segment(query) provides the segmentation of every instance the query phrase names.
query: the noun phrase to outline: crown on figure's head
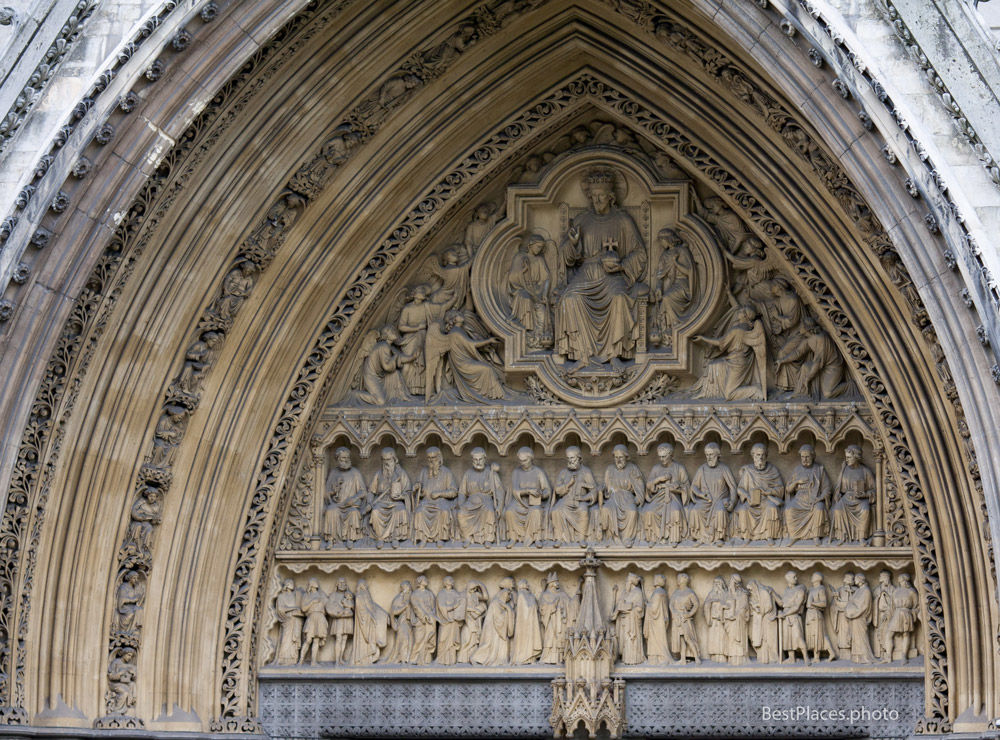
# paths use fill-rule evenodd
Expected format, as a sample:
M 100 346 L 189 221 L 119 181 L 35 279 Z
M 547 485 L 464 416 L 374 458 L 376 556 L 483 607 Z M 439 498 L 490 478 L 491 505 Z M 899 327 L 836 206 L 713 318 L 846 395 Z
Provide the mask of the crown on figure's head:
M 587 185 L 600 184 L 605 184 L 613 187 L 616 180 L 615 171 L 608 169 L 592 169 L 587 174 L 584 181 Z

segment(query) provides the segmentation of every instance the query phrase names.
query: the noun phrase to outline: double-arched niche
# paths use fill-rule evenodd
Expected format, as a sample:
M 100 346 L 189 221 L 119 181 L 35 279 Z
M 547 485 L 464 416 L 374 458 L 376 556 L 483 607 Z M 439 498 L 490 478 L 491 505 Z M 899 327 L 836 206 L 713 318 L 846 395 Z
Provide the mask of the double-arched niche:
M 773 25 L 756 49 L 774 60 L 773 75 L 712 39 L 726 26 L 738 49 L 765 17 L 749 7 L 713 20 L 697 4 L 632 13 L 630 5 L 549 3 L 457 7 L 448 22 L 428 9 L 409 7 L 391 43 L 405 63 L 388 64 L 343 42 L 350 36 L 374 45 L 381 32 L 371 9 L 310 7 L 218 97 L 144 195 L 159 215 L 154 224 L 137 208 L 116 248 L 127 260 L 104 263 L 84 288 L 112 309 L 104 326 L 86 325 L 109 363 L 76 366 L 76 411 L 59 416 L 63 439 L 92 439 L 90 450 L 65 444 L 45 452 L 56 464 L 43 485 L 49 502 L 38 547 L 92 563 L 96 575 L 69 578 L 56 558 L 20 577 L 31 597 L 16 606 L 36 647 L 9 650 L 8 703 L 42 722 L 189 728 L 246 731 L 255 727 L 258 665 L 267 661 L 268 609 L 288 523 L 317 505 L 316 459 L 341 442 L 328 409 L 345 407 L 369 332 L 393 319 L 385 313 L 443 246 L 460 239 L 477 203 L 507 203 L 509 186 L 540 184 L 569 156 L 654 172 L 691 190 L 699 205 L 718 197 L 746 236 L 761 240 L 769 263 L 838 350 L 850 390 L 828 420 L 811 416 L 808 399 L 785 398 L 798 427 L 781 429 L 776 407 L 741 409 L 746 435 L 706 408 L 691 414 L 705 428 L 683 440 L 683 421 L 668 437 L 693 452 L 718 438 L 734 459 L 765 438 L 784 454 L 805 440 L 832 456 L 854 441 L 884 474 L 884 496 L 894 501 L 908 554 L 890 567 L 912 573 L 919 595 L 926 731 L 946 731 L 960 715 L 987 716 L 994 712 L 992 627 L 995 613 L 985 520 L 965 463 L 956 407 L 940 374 L 947 371 L 914 285 L 896 255 L 916 248 L 898 176 L 885 170 L 876 139 L 842 120 L 842 103 L 820 97 L 814 117 L 797 112 L 794 92 L 826 78 L 817 67 L 783 61 Z M 68 619 L 56 603 L 75 603 L 106 574 L 108 600 Z M 789 550 L 770 559 L 805 569 L 833 556 Z M 664 384 L 646 398 L 647 418 L 663 418 L 671 388 Z M 608 433 L 637 453 L 666 438 L 630 436 L 624 426 Z M 433 437 L 413 438 L 408 453 L 446 440 L 444 426 Z M 516 437 L 485 443 L 494 457 L 515 450 Z M 573 436 L 545 443 L 551 453 L 588 434 L 581 421 Z M 722 304 L 707 312 L 703 331 L 721 331 Z M 64 669 L 69 644 L 87 678 Z M 77 536 L 101 518 L 120 522 L 116 529 L 90 527 L 92 539 Z M 680 375 L 696 376 L 708 361 L 692 357 Z M 173 182 L 183 183 L 162 215 L 157 210 Z M 581 127 L 589 133 L 581 149 L 565 143 Z M 392 419 L 399 430 L 381 439 L 403 441 L 405 419 Z M 726 250 L 725 222 L 711 232 Z M 701 407 L 730 401 L 707 393 Z M 73 504 L 68 490 L 94 491 Z M 170 339 L 151 345 L 145 338 L 158 331 Z M 77 621 L 104 626 L 95 637 Z M 598 455 L 605 443 L 594 437 L 588 451 Z M 770 375 L 759 384 L 765 397 L 775 381 Z M 243 128 L 225 126 L 227 110 Z M 884 223 L 899 224 L 891 239 Z

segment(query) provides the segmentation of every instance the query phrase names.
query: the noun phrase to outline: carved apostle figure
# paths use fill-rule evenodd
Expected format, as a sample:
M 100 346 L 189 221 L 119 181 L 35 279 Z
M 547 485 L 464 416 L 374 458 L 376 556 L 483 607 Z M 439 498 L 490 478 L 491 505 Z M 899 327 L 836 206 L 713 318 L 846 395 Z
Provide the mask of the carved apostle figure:
M 334 654 L 334 662 L 338 664 L 346 662 L 347 652 L 347 642 L 354 630 L 354 615 L 355 607 L 354 596 L 349 589 L 346 578 L 339 578 L 334 591 L 328 596 L 326 604 L 326 611 L 329 618 L 329 635 L 335 639 Z
M 356 665 L 373 665 L 379 658 L 381 651 L 387 644 L 387 629 L 389 622 L 389 614 L 373 601 L 366 579 L 359 579 L 356 587 L 353 656 L 352 662 Z
M 526 579 L 520 579 L 517 585 L 515 613 L 515 626 L 511 654 L 511 663 L 516 665 L 533 663 L 537 661 L 541 654 L 542 648 L 542 639 L 538 604 Z
M 855 590 L 853 573 L 848 572 L 844 574 L 841 587 L 835 590 L 831 607 L 831 614 L 835 640 L 838 653 L 841 657 L 848 657 L 850 653 L 852 632 L 846 613 L 847 606 Z
M 855 577 L 855 589 L 844 609 L 844 615 L 849 625 L 851 638 L 850 656 L 852 661 L 856 663 L 868 664 L 874 662 L 869 636 L 869 628 L 871 619 L 872 595 L 864 574 L 858 573 Z
M 395 637 L 392 647 L 383 658 L 384 662 L 405 664 L 410 662 L 413 646 L 413 610 L 411 602 L 412 592 L 411 583 L 407 580 L 402 580 L 398 592 L 391 603 L 389 613 L 390 621 Z
M 381 450 L 381 469 L 375 473 L 369 488 L 372 496 L 372 508 L 370 517 L 371 527 L 379 547 L 386 542 L 390 542 L 395 548 L 400 541 L 408 538 L 410 531 L 411 493 L 412 486 L 409 476 L 398 463 L 398 459 L 394 449 L 388 447 Z
M 757 660 L 761 663 L 770 664 L 780 662 L 781 657 L 779 647 L 779 598 L 773 588 L 752 579 L 748 584 L 749 599 L 751 616 L 750 623 L 750 644 L 755 650 Z
M 339 447 L 335 452 L 336 466 L 327 477 L 326 486 L 327 495 L 324 503 L 323 522 L 323 535 L 327 542 L 343 541 L 349 545 L 363 537 L 362 516 L 366 512 L 368 491 L 362 475 L 358 469 L 352 466 L 351 454 L 347 447 Z
M 455 517 L 460 535 L 466 543 L 485 544 L 493 542 L 496 538 L 497 512 L 501 510 L 504 500 L 504 490 L 499 474 L 499 466 L 495 464 L 488 465 L 486 453 L 482 447 L 475 447 L 471 452 L 472 468 L 465 471 L 460 484 L 458 503 L 455 513 Z
M 735 506 L 737 490 L 736 481 L 730 468 L 719 461 L 721 451 L 717 443 L 711 442 L 705 445 L 704 451 L 706 462 L 699 467 L 691 482 L 691 503 L 688 514 L 689 529 L 692 536 L 706 543 L 721 545 L 727 536 L 730 513 Z
M 791 545 L 798 540 L 812 539 L 815 545 L 827 534 L 829 523 L 828 515 L 830 503 L 831 487 L 829 479 L 822 465 L 815 462 L 815 451 L 811 444 L 803 444 L 799 451 L 800 464 L 795 468 L 786 486 L 786 494 L 789 498 L 785 511 L 785 521 Z
M 645 637 L 647 658 L 650 663 L 659 664 L 673 663 L 668 640 L 668 627 L 670 615 L 664 575 L 656 574 L 653 580 L 653 588 L 646 600 L 645 613 L 643 624 L 643 636 Z
M 612 537 L 615 543 L 631 546 L 638 535 L 639 507 L 644 503 L 646 486 L 642 474 L 637 465 L 629 461 L 629 454 L 626 446 L 619 444 L 613 448 L 613 464 L 607 467 L 604 478 L 604 499 L 599 511 L 599 524 L 601 532 Z
M 749 599 L 749 593 L 742 583 L 742 577 L 738 574 L 732 574 L 730 578 L 729 590 L 724 608 L 724 614 L 727 652 L 726 656 L 730 665 L 745 665 L 749 660 L 749 622 L 750 618 Z
M 469 582 L 464 595 L 465 601 L 465 620 L 461 628 L 459 653 L 457 659 L 457 663 L 470 663 L 473 655 L 478 648 L 481 640 L 484 616 L 487 610 L 488 595 L 485 586 L 477 581 Z
M 691 389 L 695 398 L 723 398 L 727 400 L 766 400 L 766 337 L 763 324 L 758 317 L 756 309 L 748 304 L 736 309 L 732 324 L 722 336 L 714 338 L 698 335 L 691 339 L 707 345 L 722 356 L 707 362 L 702 376 Z
M 689 249 L 675 229 L 665 228 L 657 233 L 657 242 L 662 251 L 656 268 L 653 298 L 658 307 L 657 324 L 661 332 L 669 332 L 677 322 L 690 308 L 695 289 L 697 273 L 693 258 Z
M 782 661 L 795 662 L 795 651 L 800 651 L 806 664 L 809 663 L 803 619 L 803 612 L 805 608 L 808 595 L 806 587 L 798 583 L 798 576 L 794 571 L 790 571 L 785 574 L 786 587 L 782 593 L 781 600 L 782 609 L 779 615 L 781 620 L 781 629 Z
M 178 445 L 183 437 L 185 425 L 185 418 L 188 412 L 184 407 L 173 405 L 168 405 L 158 421 L 154 434 L 154 448 L 149 461 L 153 466 L 162 467 L 169 465 L 172 461 Z
M 465 595 L 456 591 L 454 587 L 454 580 L 450 575 L 444 577 L 442 589 L 437 596 L 437 615 L 439 626 L 437 645 L 437 663 L 444 665 L 452 665 L 457 662 L 459 650 L 461 646 L 461 628 L 465 621 L 466 600 Z
M 641 283 L 647 260 L 644 242 L 637 226 L 629 214 L 616 203 L 614 184 L 617 172 L 601 169 L 588 173 L 582 185 L 591 207 L 573 220 L 559 247 L 560 257 L 570 272 L 566 285 L 557 299 L 555 309 L 555 341 L 557 355 L 577 363 L 573 370 L 592 362 L 602 364 L 614 359 L 623 360 L 633 358 L 640 324 L 636 319 L 636 295 L 645 288 Z
M 590 468 L 582 464 L 582 453 L 578 446 L 569 446 L 566 450 L 566 466 L 557 476 L 553 490 L 554 503 L 551 510 L 551 522 L 554 540 L 567 543 L 586 543 L 591 517 L 591 505 L 595 503 L 598 487 L 597 482 Z
M 892 594 L 894 589 L 889 571 L 882 570 L 879 575 L 877 584 L 872 590 L 873 605 L 872 610 L 872 623 L 874 632 L 873 651 L 876 658 L 884 659 L 884 653 L 886 641 L 886 630 L 892 610 Z
M 706 622 L 708 626 L 707 637 L 707 651 L 710 660 L 721 663 L 726 662 L 729 649 L 725 621 L 725 608 L 730 597 L 723 577 L 718 576 L 713 579 L 713 585 L 702 606 Z
M 544 255 L 546 244 L 545 238 L 539 234 L 532 234 L 525 239 L 520 250 L 513 258 L 508 279 L 512 316 L 525 328 L 528 349 L 537 349 L 550 347 L 552 343 L 552 322 L 550 310 L 550 291 L 552 287 L 552 276 Z
M 291 579 L 285 579 L 275 602 L 275 610 L 279 625 L 279 635 L 275 662 L 279 665 L 291 665 L 297 663 L 299 658 L 304 616 L 300 604 L 300 594 Z
M 918 594 L 911 584 L 909 574 L 898 574 L 895 588 L 892 592 L 892 610 L 885 631 L 885 645 L 883 649 L 883 662 L 890 662 L 897 657 L 905 663 L 909 659 L 911 652 L 911 646 L 916 625 L 918 604 Z
M 627 665 L 638 665 L 646 660 L 643 644 L 643 618 L 645 611 L 645 600 L 638 575 L 631 573 L 626 576 L 626 583 L 622 593 L 616 600 L 609 620 L 615 624 L 617 643 L 623 663 Z
M 674 448 L 670 443 L 664 443 L 657 446 L 658 463 L 653 466 L 646 484 L 645 504 L 641 512 L 641 521 L 644 539 L 649 543 L 661 542 L 665 540 L 673 546 L 686 538 L 688 528 L 685 508 L 689 501 L 690 491 L 690 480 L 687 472 L 683 466 L 673 460 Z
M 781 537 L 782 521 L 782 507 L 784 503 L 785 486 L 780 473 L 775 465 L 767 461 L 767 445 L 762 443 L 752 445 L 751 451 L 752 463 L 745 465 L 740 469 L 737 486 L 739 503 L 736 508 L 736 536 L 738 540 L 748 541 L 755 540 L 768 540 L 773 544 Z
M 687 663 L 688 658 L 692 658 L 696 664 L 701 664 L 701 652 L 695 620 L 699 607 L 698 597 L 690 587 L 690 578 L 686 572 L 680 572 L 677 577 L 677 589 L 670 595 L 669 604 L 673 627 L 671 634 L 672 648 L 679 656 L 678 660 L 682 665 Z
M 441 542 L 450 540 L 452 534 L 454 501 L 458 494 L 458 488 L 451 470 L 442 464 L 442 455 L 439 447 L 431 446 L 425 452 L 427 465 L 419 472 L 413 491 L 416 504 L 413 519 L 413 539 L 415 545 L 424 542 Z
M 845 462 L 841 469 L 840 477 L 836 490 L 837 499 L 831 508 L 830 516 L 831 520 L 832 541 L 836 543 L 847 541 L 854 542 L 867 542 L 870 535 L 870 521 L 871 503 L 875 497 L 875 478 L 871 470 L 861 463 L 861 448 L 857 445 L 849 445 L 845 452 Z
M 567 630 L 570 623 L 570 618 L 574 610 L 571 597 L 562 590 L 556 572 L 551 572 L 547 575 L 545 588 L 538 599 L 538 603 L 542 632 L 542 647 L 540 662 L 548 664 L 558 664 L 562 662 Z
M 410 655 L 410 663 L 417 665 L 426 665 L 432 662 L 437 645 L 437 605 L 434 593 L 429 589 L 427 576 L 420 574 L 416 579 L 416 586 L 409 598 L 412 610 L 411 622 L 413 626 L 413 648 Z
M 510 645 L 515 629 L 515 609 L 513 603 L 513 580 L 507 576 L 499 583 L 499 589 L 491 600 L 484 619 L 481 639 L 479 647 L 472 655 L 471 661 L 473 664 L 494 666 L 508 664 L 510 660 Z
M 511 542 L 518 541 L 531 545 L 543 539 L 545 526 L 545 503 L 550 498 L 552 490 L 545 472 L 534 464 L 534 453 L 529 447 L 522 447 L 517 452 L 518 466 L 512 473 L 510 494 L 506 509 L 504 513 L 508 538 Z
M 328 627 L 328 622 L 326 616 L 326 595 L 320 588 L 317 578 L 309 578 L 307 589 L 301 600 L 301 606 L 305 619 L 302 644 L 299 660 L 300 664 L 305 662 L 306 656 L 310 656 L 310 661 L 312 665 L 316 664 L 320 648 L 325 644 Z
M 821 573 L 812 574 L 811 586 L 807 595 L 805 622 L 805 628 L 807 649 L 813 652 L 813 662 L 819 662 L 822 652 L 826 651 L 829 661 L 834 661 L 836 657 L 836 652 L 827 630 L 825 613 L 828 603 L 828 592 Z

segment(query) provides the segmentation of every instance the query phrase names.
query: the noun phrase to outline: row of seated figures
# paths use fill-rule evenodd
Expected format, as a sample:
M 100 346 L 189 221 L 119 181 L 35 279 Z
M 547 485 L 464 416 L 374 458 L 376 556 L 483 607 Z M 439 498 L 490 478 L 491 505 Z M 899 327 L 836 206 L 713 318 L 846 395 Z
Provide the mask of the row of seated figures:
M 533 450 L 525 446 L 517 451 L 517 464 L 506 481 L 481 447 L 471 450 L 471 467 L 458 476 L 443 464 L 442 453 L 436 446 L 425 449 L 426 463 L 414 477 L 401 466 L 395 449 L 388 447 L 381 450 L 381 466 L 367 482 L 344 446 L 335 450 L 336 466 L 328 476 L 320 527 L 325 546 L 389 546 L 456 543 L 490 546 L 608 543 L 629 546 L 637 543 L 678 545 L 683 542 L 720 545 L 756 542 L 791 545 L 802 540 L 813 544 L 870 543 L 877 484 L 873 472 L 862 463 L 860 446 L 848 445 L 835 485 L 808 443 L 799 449 L 799 463 L 787 479 L 767 457 L 767 446 L 759 442 L 751 448 L 751 460 L 735 472 L 720 460 L 720 447 L 710 442 L 704 448 L 705 461 L 691 477 L 683 465 L 673 460 L 673 446 L 665 443 L 657 447 L 657 461 L 646 475 L 631 459 L 624 444 L 613 448 L 613 463 L 600 475 L 584 464 L 580 448 L 572 445 L 565 450 L 565 466 L 553 479 L 535 463 Z

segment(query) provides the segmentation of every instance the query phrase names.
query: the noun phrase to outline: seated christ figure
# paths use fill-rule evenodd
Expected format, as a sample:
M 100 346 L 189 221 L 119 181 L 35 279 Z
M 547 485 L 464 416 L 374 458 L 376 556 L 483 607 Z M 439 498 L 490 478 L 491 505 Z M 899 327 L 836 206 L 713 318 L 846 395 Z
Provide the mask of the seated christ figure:
M 631 216 L 617 205 L 613 186 L 615 173 L 608 170 L 594 170 L 585 177 L 582 185 L 591 207 L 575 218 L 563 238 L 559 248 L 559 255 L 568 272 L 567 284 L 558 297 L 555 308 L 555 337 L 557 354 L 576 363 L 572 371 L 591 363 L 603 364 L 613 360 L 625 360 L 634 357 L 638 333 L 636 317 L 636 295 L 649 288 L 640 282 L 647 265 L 646 248 L 638 228 Z

